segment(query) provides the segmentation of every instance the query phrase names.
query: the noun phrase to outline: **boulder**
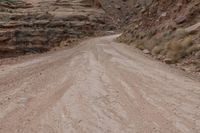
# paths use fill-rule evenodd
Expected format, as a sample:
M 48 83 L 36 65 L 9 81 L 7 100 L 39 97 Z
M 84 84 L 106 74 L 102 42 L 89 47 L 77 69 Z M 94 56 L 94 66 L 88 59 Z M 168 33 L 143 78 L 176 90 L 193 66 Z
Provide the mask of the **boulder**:
M 144 49 L 143 52 L 145 54 L 150 54 L 150 51 L 146 49 Z
M 167 64 L 173 64 L 173 60 L 171 58 L 167 58 L 163 60 L 165 61 L 164 62 Z
M 197 29 L 200 29 L 200 22 L 197 23 L 185 29 L 186 32 L 189 33 L 193 33 L 199 30 Z
M 187 17 L 185 16 L 180 16 L 176 18 L 175 21 L 177 24 L 181 24 L 185 22 L 187 19 Z

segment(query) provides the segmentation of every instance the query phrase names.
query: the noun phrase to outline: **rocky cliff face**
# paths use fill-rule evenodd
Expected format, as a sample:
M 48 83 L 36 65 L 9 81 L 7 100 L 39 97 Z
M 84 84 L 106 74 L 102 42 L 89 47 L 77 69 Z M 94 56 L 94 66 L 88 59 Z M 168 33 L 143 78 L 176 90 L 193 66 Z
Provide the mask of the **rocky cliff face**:
M 130 22 L 130 20 L 136 16 L 141 9 L 142 8 L 144 8 L 151 4 L 154 1 L 152 0 L 99 0 L 104 10 L 110 15 L 111 19 L 115 20 L 116 24 L 118 24 L 118 26 L 122 26 L 122 27 Z
M 29 0 L 27 1 L 13 0 L 5 1 L 0 0 L 0 56 L 12 56 L 18 54 L 23 54 L 29 52 L 43 52 L 48 50 L 53 47 L 63 45 L 69 45 L 68 41 L 69 42 L 82 38 L 86 36 L 91 36 L 103 30 L 111 29 L 114 27 L 109 24 L 110 22 L 105 13 L 100 7 L 99 3 L 88 0 L 60 0 L 42 1 L 42 0 L 37 3 L 33 3 Z

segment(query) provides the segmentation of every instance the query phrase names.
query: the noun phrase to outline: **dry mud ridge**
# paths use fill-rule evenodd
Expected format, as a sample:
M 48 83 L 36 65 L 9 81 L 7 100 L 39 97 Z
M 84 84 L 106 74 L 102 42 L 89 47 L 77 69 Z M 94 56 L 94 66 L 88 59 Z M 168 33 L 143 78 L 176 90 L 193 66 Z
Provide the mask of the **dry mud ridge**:
M 27 53 L 43 52 L 48 50 L 52 47 L 63 45 L 62 46 L 68 45 L 71 41 L 79 39 L 88 36 L 92 36 L 96 33 L 107 30 L 112 29 L 113 25 L 109 25 L 109 20 L 104 11 L 89 0 L 28 0 L 24 1 L 18 0 L 0 0 L 0 57 L 7 57 Z
M 13 64 L 0 66 L 0 133 L 200 133 L 200 82 L 191 78 L 180 72 L 154 60 L 145 56 L 131 47 L 124 44 L 117 43 L 113 41 L 117 36 L 108 36 L 106 37 L 96 38 L 84 41 L 76 47 L 69 49 L 52 52 L 21 60 Z

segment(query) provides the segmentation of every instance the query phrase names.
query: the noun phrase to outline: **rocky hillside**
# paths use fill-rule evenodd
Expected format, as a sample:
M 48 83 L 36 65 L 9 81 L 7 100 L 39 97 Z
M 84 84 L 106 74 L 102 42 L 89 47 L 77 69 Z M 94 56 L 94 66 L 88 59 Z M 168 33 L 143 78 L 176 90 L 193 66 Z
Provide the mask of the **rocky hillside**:
M 111 30 L 114 28 L 110 20 L 106 15 L 105 12 L 97 1 L 89 0 L 28 0 L 24 1 L 20 0 L 0 0 L 0 57 L 6 57 L 13 56 L 21 54 L 29 53 L 42 52 L 49 50 L 53 47 L 62 46 L 68 45 L 75 40 L 82 38 L 86 36 L 93 36 L 97 33 L 107 30 Z
M 127 43 L 141 49 L 144 53 L 149 54 L 162 61 L 169 64 L 175 64 L 180 67 L 184 70 L 191 72 L 200 72 L 200 0 L 145 0 L 142 1 L 147 4 L 141 4 L 142 0 L 126 0 L 129 1 L 134 1 L 134 9 L 128 10 L 135 14 L 131 16 L 129 15 L 125 17 L 130 17 L 129 22 L 131 22 L 125 29 L 123 34 L 118 38 L 119 41 Z
M 115 20 L 115 24 L 117 24 L 119 29 L 119 26 L 122 27 L 130 22 L 133 17 L 134 19 L 136 15 L 147 6 L 150 5 L 153 0 L 98 0 L 101 4 L 104 10 L 110 15 L 111 19 Z

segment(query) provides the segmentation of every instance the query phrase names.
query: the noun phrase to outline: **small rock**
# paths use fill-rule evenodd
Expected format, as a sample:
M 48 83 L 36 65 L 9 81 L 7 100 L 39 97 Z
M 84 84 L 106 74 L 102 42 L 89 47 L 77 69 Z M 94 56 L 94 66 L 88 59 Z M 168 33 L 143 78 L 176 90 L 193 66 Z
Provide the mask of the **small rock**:
M 115 5 L 115 8 L 119 10 L 122 8 L 118 5 Z
M 150 54 L 150 51 L 146 49 L 144 49 L 143 52 L 145 54 Z
M 185 29 L 186 32 L 191 33 L 196 32 L 200 27 L 200 22 L 197 23 Z
M 200 51 L 195 54 L 195 55 L 197 59 L 200 59 Z
M 165 61 L 164 62 L 167 64 L 173 64 L 173 60 L 171 58 L 167 58 L 163 60 Z
M 166 17 L 167 15 L 167 13 L 165 12 L 161 14 L 161 17 Z
M 49 23 L 51 21 L 47 20 L 38 20 L 34 22 L 34 25 L 45 25 Z
M 177 18 L 176 17 L 175 21 L 177 24 L 181 24 L 185 22 L 187 20 L 186 16 L 181 16 Z
M 155 58 L 159 60 L 163 59 L 163 55 L 159 55 Z
M 146 8 L 142 8 L 141 13 L 144 13 L 146 10 Z
M 140 4 L 138 2 L 135 6 L 135 8 L 139 8 L 140 6 Z

